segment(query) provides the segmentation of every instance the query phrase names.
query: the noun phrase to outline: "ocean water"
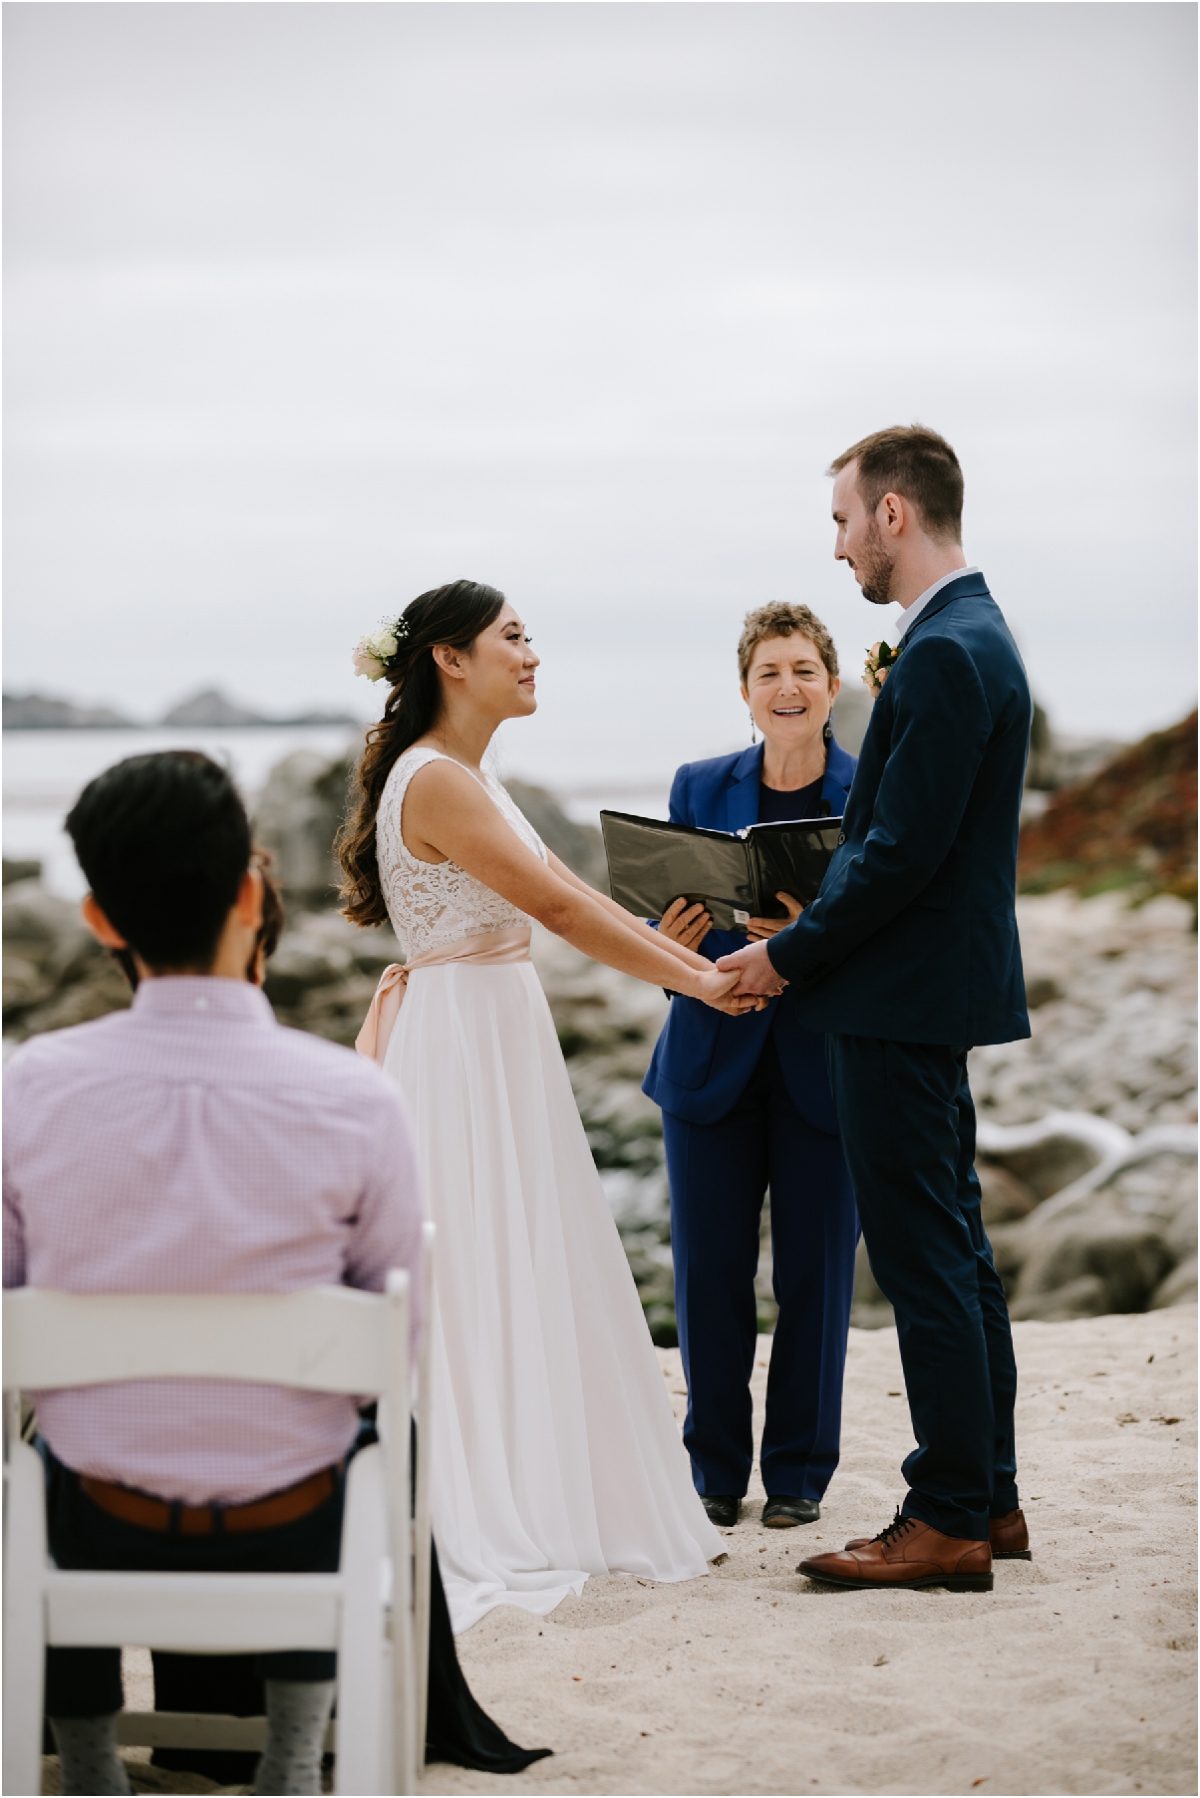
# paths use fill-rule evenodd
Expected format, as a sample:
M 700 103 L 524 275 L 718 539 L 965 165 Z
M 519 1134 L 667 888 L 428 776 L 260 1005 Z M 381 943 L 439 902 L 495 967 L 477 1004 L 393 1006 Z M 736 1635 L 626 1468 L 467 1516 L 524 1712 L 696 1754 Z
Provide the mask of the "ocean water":
M 170 748 L 198 748 L 229 767 L 251 806 L 274 764 L 298 749 L 311 749 L 332 759 L 349 748 L 357 733 L 342 726 L 276 726 L 250 729 L 44 730 L 3 733 L 3 851 L 4 857 L 41 860 L 47 886 L 66 897 L 79 897 L 86 888 L 62 824 L 79 792 L 96 774 L 127 756 Z M 562 746 L 531 731 L 526 742 L 512 738 L 512 726 L 496 740 L 495 764 L 501 777 L 523 778 L 552 789 L 577 821 L 596 822 L 602 806 L 665 817 L 672 769 L 667 756 L 642 761 L 623 743 L 610 756 L 603 741 L 568 757 Z

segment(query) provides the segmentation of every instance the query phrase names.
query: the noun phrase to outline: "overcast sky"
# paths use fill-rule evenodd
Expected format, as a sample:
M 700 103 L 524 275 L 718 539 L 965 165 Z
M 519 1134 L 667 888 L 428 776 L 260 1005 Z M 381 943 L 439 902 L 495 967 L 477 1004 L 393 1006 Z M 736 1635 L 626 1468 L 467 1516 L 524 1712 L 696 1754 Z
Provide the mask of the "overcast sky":
M 617 729 L 664 707 L 697 727 L 676 760 L 707 749 L 743 611 L 772 597 L 805 599 L 831 624 L 852 678 L 885 623 L 832 558 L 827 461 L 870 428 L 919 418 L 951 438 L 967 473 L 966 554 L 986 572 L 1056 723 L 1126 737 L 1178 717 L 1195 697 L 1194 7 L 1186 4 L 379 4 L 8 4 L 4 14 L 7 685 L 115 702 L 141 716 L 210 681 L 271 708 L 372 702 L 348 668 L 355 638 L 426 587 L 464 573 L 505 587 L 545 652 L 544 701 L 561 730 Z M 720 727 L 742 729 L 731 698 Z

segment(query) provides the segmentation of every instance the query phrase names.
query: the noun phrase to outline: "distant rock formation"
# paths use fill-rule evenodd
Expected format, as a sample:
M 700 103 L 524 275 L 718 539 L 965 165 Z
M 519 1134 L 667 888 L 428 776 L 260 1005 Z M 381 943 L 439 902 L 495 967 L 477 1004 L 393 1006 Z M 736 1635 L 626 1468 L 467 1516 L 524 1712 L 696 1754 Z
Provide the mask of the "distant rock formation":
M 207 689 L 169 708 L 159 723 L 165 727 L 208 729 L 283 726 L 331 726 L 352 728 L 358 721 L 346 713 L 313 710 L 284 717 L 269 717 L 237 704 L 217 689 Z M 3 694 L 3 729 L 8 730 L 57 729 L 147 729 L 146 722 L 132 719 L 109 707 L 80 705 L 72 701 L 36 694 Z
M 238 705 L 217 689 L 206 689 L 174 705 L 164 713 L 161 722 L 164 726 L 206 728 L 261 726 L 269 721 L 260 714 Z
M 1027 824 L 1021 836 L 1019 876 L 1023 892 L 1047 892 L 1068 885 L 1088 894 L 1123 885 L 1176 894 L 1195 903 L 1197 891 L 1197 716 L 1195 712 L 1180 723 L 1119 752 L 1096 772 L 1056 791 L 1039 817 Z
M 218 689 L 206 689 L 171 707 L 163 716 L 161 724 L 167 727 L 198 728 L 249 728 L 275 726 L 317 725 L 352 726 L 356 721 L 346 713 L 315 711 L 283 717 L 272 717 L 254 711 L 231 700 Z
M 32 693 L 20 695 L 4 693 L 2 720 L 4 729 L 102 729 L 137 728 L 132 721 L 111 708 L 102 706 L 89 707 L 70 701 Z

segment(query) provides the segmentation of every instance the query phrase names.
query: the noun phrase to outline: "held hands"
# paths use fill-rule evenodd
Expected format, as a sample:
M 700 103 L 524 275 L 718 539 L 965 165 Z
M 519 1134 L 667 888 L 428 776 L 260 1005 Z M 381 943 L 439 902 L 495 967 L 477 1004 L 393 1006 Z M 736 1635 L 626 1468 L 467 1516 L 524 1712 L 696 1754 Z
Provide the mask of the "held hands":
M 733 973 L 739 978 L 731 996 L 736 1000 L 753 997 L 764 1005 L 766 997 L 778 996 L 787 984 L 778 973 L 771 962 L 764 941 L 757 941 L 730 955 L 721 958 L 716 965 L 719 972 L 726 975 Z
M 700 902 L 690 905 L 686 898 L 680 897 L 668 907 L 659 923 L 659 932 L 688 949 L 696 950 L 712 926 L 711 917 Z
M 784 920 L 772 919 L 750 918 L 746 933 L 752 942 L 763 940 L 789 927 L 797 921 L 804 908 L 792 895 L 781 891 L 774 896 L 784 905 L 788 915 Z
M 755 994 L 733 991 L 739 985 L 740 971 L 724 972 L 717 968 L 713 968 L 697 975 L 697 984 L 693 995 L 711 1006 L 732 1016 L 738 1016 L 749 1010 L 759 1011 L 765 1008 L 766 999 Z

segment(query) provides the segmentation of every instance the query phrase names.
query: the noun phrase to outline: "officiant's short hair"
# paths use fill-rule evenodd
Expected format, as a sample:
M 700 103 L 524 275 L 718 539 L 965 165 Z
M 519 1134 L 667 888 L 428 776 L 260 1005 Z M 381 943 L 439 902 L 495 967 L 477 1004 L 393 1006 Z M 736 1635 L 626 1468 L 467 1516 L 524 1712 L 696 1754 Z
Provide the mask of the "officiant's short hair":
M 834 476 L 851 463 L 857 463 L 857 489 L 868 512 L 873 514 L 885 493 L 891 491 L 910 501 L 919 512 L 926 532 L 932 537 L 960 542 L 964 484 L 957 456 L 947 441 L 932 429 L 916 424 L 909 426 L 894 426 L 872 433 L 847 449 L 831 463 L 827 473 Z
M 783 601 L 769 603 L 748 613 L 745 618 L 737 652 L 741 685 L 746 685 L 755 650 L 760 643 L 774 638 L 800 634 L 809 639 L 817 649 L 831 682 L 838 677 L 839 669 L 836 646 L 827 627 L 807 606 Z

